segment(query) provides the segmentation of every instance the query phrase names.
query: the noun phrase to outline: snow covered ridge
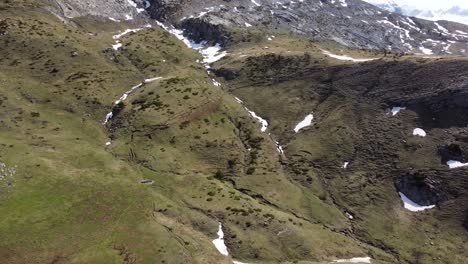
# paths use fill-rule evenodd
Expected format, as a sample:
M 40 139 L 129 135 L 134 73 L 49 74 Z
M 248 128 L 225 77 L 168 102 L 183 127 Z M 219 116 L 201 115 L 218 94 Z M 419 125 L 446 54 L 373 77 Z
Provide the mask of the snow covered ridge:
M 411 200 L 406 196 L 403 193 L 399 192 L 400 197 L 402 201 L 404 204 L 404 208 L 410 211 L 414 212 L 423 211 L 429 209 L 431 209 L 435 207 L 435 205 L 423 206 L 420 205 L 416 203 Z
M 378 58 L 358 59 L 356 59 L 346 55 L 337 55 L 325 50 L 321 49 L 322 53 L 323 54 L 336 59 L 341 60 L 348 61 L 359 62 L 363 62 L 376 60 L 380 59 Z

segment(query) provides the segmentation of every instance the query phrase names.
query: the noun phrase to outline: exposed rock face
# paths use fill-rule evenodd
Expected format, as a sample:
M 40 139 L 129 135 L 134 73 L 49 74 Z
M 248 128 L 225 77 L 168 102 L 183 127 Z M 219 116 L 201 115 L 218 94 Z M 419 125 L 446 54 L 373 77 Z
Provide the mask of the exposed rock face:
M 143 17 L 146 15 L 143 11 L 149 2 L 142 0 L 82 0 L 78 1 L 72 0 L 48 0 L 53 8 L 56 14 L 69 18 L 90 15 L 111 18 L 118 20 L 131 20 L 139 17 Z
M 439 54 L 464 53 L 468 39 L 468 26 L 444 21 L 438 23 L 391 13 L 359 0 L 333 1 L 317 0 L 312 1 L 282 2 L 266 0 L 251 1 L 247 0 L 227 1 L 182 1 L 154 0 L 152 6 L 149 10 L 152 17 L 177 23 L 186 18 L 193 18 L 202 19 L 212 24 L 227 26 L 245 27 L 254 26 L 271 30 L 278 29 L 292 31 L 315 39 L 332 40 L 349 47 L 376 49 L 385 49 L 397 52 L 416 52 L 428 54 L 438 53 Z
M 465 219 L 464 224 L 465 229 L 468 231 L 468 213 L 467 211 Z
M 413 201 L 420 205 L 427 206 L 435 204 L 441 201 L 443 194 L 441 194 L 437 187 L 440 183 L 430 172 L 426 173 L 422 171 L 419 171 L 414 173 L 409 173 L 408 175 L 400 177 L 396 179 L 396 186 L 398 191 L 403 193 L 409 198 Z
M 439 148 L 438 152 L 441 157 L 443 165 L 444 164 L 448 161 L 451 160 L 464 161 L 464 153 L 460 145 L 456 143 L 451 143 L 451 144 L 439 147 Z
M 143 17 L 148 13 L 152 18 L 182 26 L 194 34 L 193 38 L 198 39 L 211 33 L 201 34 L 216 27 L 218 34 L 221 27 L 248 27 L 252 26 L 268 30 L 282 30 L 291 31 L 317 40 L 332 40 L 350 47 L 372 49 L 384 49 L 396 52 L 411 52 L 429 54 L 464 54 L 467 48 L 468 38 L 468 26 L 445 21 L 435 22 L 409 17 L 389 12 L 359 0 L 334 1 L 328 0 L 321 0 L 281 2 L 270 0 L 234 0 L 230 1 L 222 0 L 195 1 L 187 0 L 105 0 L 101 1 L 93 0 L 72 1 L 68 0 L 49 0 L 56 8 L 55 12 L 66 17 L 73 17 L 87 15 L 110 17 L 120 20 L 128 20 Z M 189 18 L 200 21 L 179 23 Z M 223 38 L 217 40 L 223 43 Z

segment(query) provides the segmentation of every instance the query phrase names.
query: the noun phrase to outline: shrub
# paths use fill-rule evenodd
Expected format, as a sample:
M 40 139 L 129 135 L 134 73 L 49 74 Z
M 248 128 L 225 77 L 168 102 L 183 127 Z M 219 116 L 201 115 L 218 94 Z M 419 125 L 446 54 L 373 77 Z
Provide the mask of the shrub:
M 223 172 L 219 170 L 215 173 L 214 178 L 215 178 L 221 181 L 223 181 L 225 178 L 225 176 Z

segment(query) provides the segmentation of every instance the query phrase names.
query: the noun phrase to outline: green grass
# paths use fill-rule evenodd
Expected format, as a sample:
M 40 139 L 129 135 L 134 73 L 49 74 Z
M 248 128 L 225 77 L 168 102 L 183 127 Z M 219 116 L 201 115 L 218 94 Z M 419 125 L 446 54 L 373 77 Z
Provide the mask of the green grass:
M 356 156 L 356 145 L 364 136 L 361 129 L 370 129 L 372 142 L 380 143 L 384 138 L 377 136 L 393 127 L 410 129 L 393 120 L 380 131 L 370 128 L 388 121 L 383 110 L 373 105 L 356 106 L 357 95 L 348 91 L 327 96 L 320 90 L 330 77 L 322 72 L 324 68 L 346 66 L 321 54 L 319 48 L 338 52 L 343 48 L 331 43 L 316 43 L 278 32 L 274 41 L 267 41 L 263 32 L 239 30 L 233 33 L 228 57 L 215 65 L 241 70 L 241 78 L 216 87 L 202 65 L 196 62 L 201 56 L 159 28 L 147 29 L 121 38 L 124 48 L 117 52 L 109 49 L 114 42 L 111 36 L 127 26 L 92 17 L 76 19 L 77 28 L 64 24 L 54 16 L 23 1 L 28 7 L 14 10 L 9 7 L 0 11 L 9 28 L 7 35 L 0 38 L 0 122 L 0 161 L 18 168 L 13 187 L 7 192 L 0 188 L 0 258 L 6 263 L 231 263 L 230 257 L 222 257 L 210 242 L 216 237 L 218 222 L 223 222 L 228 249 L 234 258 L 249 263 L 277 263 L 283 261 L 302 263 L 326 263 L 335 259 L 367 255 L 384 263 L 394 263 L 396 256 L 408 262 L 414 261 L 416 251 L 426 263 L 438 252 L 454 254 L 453 263 L 462 259 L 464 250 L 453 246 L 464 242 L 453 223 L 440 227 L 439 222 L 425 216 L 415 217 L 403 210 L 389 178 L 379 184 L 374 173 L 380 162 Z M 106 126 L 101 124 L 112 105 L 124 92 L 144 79 L 159 76 L 164 78 L 148 84 L 128 97 L 121 112 Z M 245 101 L 245 106 L 269 120 L 271 136 L 260 131 L 260 126 L 232 96 L 231 92 Z M 316 124 L 296 135 L 292 131 L 293 126 L 311 111 L 316 115 Z M 428 232 L 436 235 L 437 247 L 420 248 Z M 351 158 L 363 170 L 340 170 L 343 160 Z M 343 54 L 366 57 L 380 55 L 372 52 L 343 50 Z M 271 137 L 285 144 L 286 156 L 280 156 Z M 403 165 L 410 166 L 433 161 L 432 157 Z M 353 222 L 346 218 L 344 211 L 351 211 L 357 217 Z M 149 186 L 139 183 L 144 179 L 154 180 L 154 184 Z M 315 79 L 299 78 L 310 70 Z M 391 132 L 391 138 L 399 137 L 404 132 Z M 415 154 L 410 152 L 401 152 L 403 158 Z M 422 143 L 409 138 L 409 144 Z M 422 152 L 433 146 L 424 144 Z M 439 130 L 434 136 L 444 138 Z M 443 235 L 435 232 L 443 228 Z M 112 145 L 104 146 L 111 139 Z

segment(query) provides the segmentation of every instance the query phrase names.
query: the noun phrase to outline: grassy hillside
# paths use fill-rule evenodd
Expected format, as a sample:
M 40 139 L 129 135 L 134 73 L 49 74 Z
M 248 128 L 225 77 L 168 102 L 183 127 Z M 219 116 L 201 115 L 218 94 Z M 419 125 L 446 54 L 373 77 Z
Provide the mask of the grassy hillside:
M 341 212 L 288 179 L 280 164 L 274 143 L 267 134 L 260 132 L 260 126 L 227 92 L 214 85 L 203 66 L 195 62 L 200 55 L 157 27 L 124 36 L 121 40 L 123 47 L 119 52 L 112 49 L 112 34 L 137 25 L 118 24 L 95 18 L 79 19 L 70 24 L 65 23 L 44 10 L 27 6 L 23 8 L 4 7 L 1 11 L 0 66 L 2 106 L 0 136 L 1 162 L 16 169 L 16 173 L 1 185 L 0 256 L 6 263 L 230 263 L 230 258 L 219 254 L 211 242 L 216 236 L 218 221 L 223 223 L 229 250 L 235 258 L 256 263 L 272 263 L 289 260 L 321 261 L 370 254 L 376 257 L 387 258 L 383 252 L 354 240 L 338 230 L 346 228 L 347 222 Z M 149 83 L 133 94 L 122 104 L 122 110 L 108 125 L 101 124 L 113 103 L 126 91 L 146 78 L 163 77 L 163 79 Z M 141 184 L 141 180 L 154 180 L 152 185 Z M 323 225 L 329 220 L 337 229 Z
M 449 170 L 437 150 L 446 144 L 455 143 L 466 152 L 467 146 L 463 139 L 466 132 L 458 119 L 466 109 L 453 106 L 445 108 L 432 108 L 430 93 L 453 94 L 462 90 L 463 69 L 468 66 L 465 58 L 434 60 L 358 51 L 338 47 L 334 44 L 292 40 L 290 36 L 278 34 L 273 40 L 257 37 L 253 44 L 245 43 L 233 49 L 230 56 L 216 65 L 215 72 L 226 80 L 230 91 L 244 101 L 246 105 L 269 122 L 272 134 L 283 146 L 285 153 L 281 161 L 288 170 L 289 177 L 295 182 L 324 200 L 333 202 L 334 206 L 353 215 L 351 232 L 353 236 L 385 250 L 397 258 L 399 262 L 418 263 L 459 263 L 466 259 L 466 232 L 462 224 L 466 210 L 466 173 L 465 169 Z M 402 177 L 412 178 L 415 174 L 423 180 L 432 180 L 436 174 L 437 181 L 432 183 L 438 188 L 442 185 L 443 193 L 436 210 L 414 213 L 403 209 L 395 184 Z M 357 63 L 335 59 L 324 54 L 324 50 L 356 58 L 382 58 L 375 61 Z M 313 125 L 296 133 L 292 129 L 311 112 L 314 116 Z M 429 134 L 425 139 L 411 136 L 415 127 L 423 127 Z M 395 116 L 391 116 L 390 109 L 395 106 L 409 107 Z M 439 76 L 437 81 L 430 81 L 426 76 Z M 250 32 L 250 34 L 265 36 L 262 32 Z M 349 162 L 348 168 L 343 168 L 344 162 Z M 446 83 L 459 83 L 451 86 Z

